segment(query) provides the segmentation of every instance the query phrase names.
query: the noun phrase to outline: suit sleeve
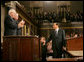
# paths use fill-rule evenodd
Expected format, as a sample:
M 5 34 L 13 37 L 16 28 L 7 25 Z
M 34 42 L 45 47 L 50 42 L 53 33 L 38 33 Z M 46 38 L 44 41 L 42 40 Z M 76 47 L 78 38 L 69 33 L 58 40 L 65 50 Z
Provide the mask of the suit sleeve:
M 63 29 L 63 37 L 62 35 L 63 41 L 63 46 L 66 47 L 66 40 L 65 35 L 65 31 Z
M 6 17 L 5 22 L 6 25 L 13 29 L 18 28 L 18 25 L 15 20 L 14 20 L 10 17 Z
M 17 31 L 17 35 L 21 35 L 21 29 L 23 28 L 18 28 Z

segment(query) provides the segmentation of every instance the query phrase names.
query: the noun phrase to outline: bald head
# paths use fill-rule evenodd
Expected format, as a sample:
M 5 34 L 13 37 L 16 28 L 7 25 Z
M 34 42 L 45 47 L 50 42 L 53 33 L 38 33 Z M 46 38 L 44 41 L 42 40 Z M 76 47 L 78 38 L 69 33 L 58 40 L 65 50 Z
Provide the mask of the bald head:
M 14 19 L 17 20 L 18 20 L 19 17 L 17 12 L 14 16 Z

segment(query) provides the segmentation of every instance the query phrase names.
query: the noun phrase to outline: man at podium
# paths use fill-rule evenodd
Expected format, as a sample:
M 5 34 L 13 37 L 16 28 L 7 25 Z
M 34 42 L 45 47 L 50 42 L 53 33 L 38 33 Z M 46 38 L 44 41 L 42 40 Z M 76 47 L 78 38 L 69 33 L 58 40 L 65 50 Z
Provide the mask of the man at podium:
M 10 9 L 8 13 L 8 15 L 5 19 L 4 24 L 5 29 L 4 30 L 4 36 L 13 35 L 19 35 L 17 34 L 18 32 L 17 33 L 18 29 L 23 27 L 25 22 L 24 21 L 18 22 L 20 23 L 17 22 L 18 18 L 18 15 L 14 9 Z

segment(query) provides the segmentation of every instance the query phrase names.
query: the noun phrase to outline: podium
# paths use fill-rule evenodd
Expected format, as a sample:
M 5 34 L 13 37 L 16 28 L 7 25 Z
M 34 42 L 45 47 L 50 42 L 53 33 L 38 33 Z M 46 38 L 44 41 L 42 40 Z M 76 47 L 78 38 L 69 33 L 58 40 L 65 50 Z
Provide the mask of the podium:
M 33 36 L 4 36 L 3 39 L 3 47 L 2 45 L 3 49 L 2 51 L 3 51 L 2 57 L 3 61 L 39 61 L 40 59 L 40 46 L 39 48 L 40 44 L 39 39 L 37 37 Z

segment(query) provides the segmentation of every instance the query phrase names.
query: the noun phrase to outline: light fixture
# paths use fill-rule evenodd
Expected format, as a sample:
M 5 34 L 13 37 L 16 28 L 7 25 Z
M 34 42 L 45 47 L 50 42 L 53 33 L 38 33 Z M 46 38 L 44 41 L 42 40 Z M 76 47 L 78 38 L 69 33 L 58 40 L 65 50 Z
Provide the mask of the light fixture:
M 53 2 L 51 1 L 44 1 L 48 3 Z

